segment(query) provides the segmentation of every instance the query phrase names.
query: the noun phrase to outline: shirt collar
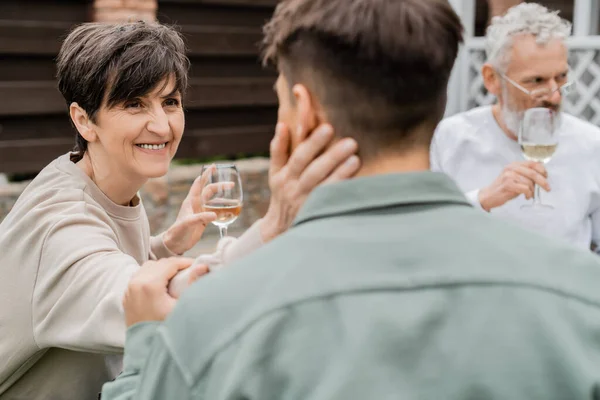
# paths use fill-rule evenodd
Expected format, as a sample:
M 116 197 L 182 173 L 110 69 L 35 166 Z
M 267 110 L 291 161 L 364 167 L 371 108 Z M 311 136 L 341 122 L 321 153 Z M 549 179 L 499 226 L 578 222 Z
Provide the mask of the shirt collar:
M 471 205 L 453 181 L 446 174 L 426 171 L 420 172 L 385 174 L 366 177 L 361 177 L 317 187 L 311 194 L 300 211 L 294 223 L 296 225 L 312 220 L 343 214 L 351 214 L 357 212 L 399 206 L 434 204 L 457 204 L 467 206 Z

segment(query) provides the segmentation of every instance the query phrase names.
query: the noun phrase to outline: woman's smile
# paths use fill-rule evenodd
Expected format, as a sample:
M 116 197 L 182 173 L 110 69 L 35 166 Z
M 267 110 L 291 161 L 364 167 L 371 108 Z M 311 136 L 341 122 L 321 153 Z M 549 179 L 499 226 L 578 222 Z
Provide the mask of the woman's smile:
M 162 142 L 160 143 L 144 143 L 136 144 L 135 146 L 138 150 L 148 154 L 157 155 L 163 155 L 168 154 L 168 146 L 170 142 Z

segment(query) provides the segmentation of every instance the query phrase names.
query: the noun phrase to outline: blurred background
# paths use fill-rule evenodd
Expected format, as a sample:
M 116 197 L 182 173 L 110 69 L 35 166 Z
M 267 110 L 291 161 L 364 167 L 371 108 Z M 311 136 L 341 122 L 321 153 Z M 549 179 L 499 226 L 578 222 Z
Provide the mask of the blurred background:
M 203 163 L 218 160 L 235 160 L 242 174 L 245 193 L 244 212 L 229 232 L 233 234 L 246 228 L 266 211 L 269 194 L 267 182 L 268 147 L 276 121 L 277 100 L 272 88 L 276 71 L 262 69 L 258 57 L 258 44 L 261 39 L 261 27 L 273 12 L 278 0 L 0 0 L 0 222 L 29 182 L 50 161 L 73 148 L 75 133 L 66 114 L 67 107 L 56 87 L 54 61 L 64 37 L 74 25 L 89 21 L 113 22 L 134 19 L 155 20 L 179 26 L 186 38 L 192 63 L 190 92 L 186 102 L 186 131 L 172 169 L 166 177 L 148 182 L 141 192 L 150 218 L 152 232 L 159 232 L 171 223 L 192 181 L 198 174 Z M 571 62 L 574 76 L 578 82 L 576 95 L 567 105 L 567 110 L 600 126 L 600 0 L 543 0 L 541 4 L 560 11 L 562 16 L 574 23 L 574 36 L 571 40 Z M 485 60 L 481 38 L 491 18 L 518 4 L 519 0 L 450 0 L 466 26 L 467 37 L 452 76 L 449 91 L 448 115 L 494 101 L 486 92 L 479 77 L 479 68 Z M 213 246 L 217 231 L 213 226 L 207 234 L 206 246 Z

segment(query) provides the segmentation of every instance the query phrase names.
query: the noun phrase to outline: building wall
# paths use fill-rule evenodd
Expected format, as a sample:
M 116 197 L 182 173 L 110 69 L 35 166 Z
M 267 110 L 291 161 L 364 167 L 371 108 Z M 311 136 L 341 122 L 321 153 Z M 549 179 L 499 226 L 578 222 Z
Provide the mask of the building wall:
M 156 19 L 156 14 L 158 6 L 157 0 L 94 0 L 94 20 L 100 22 L 109 22 L 135 20 L 143 20 L 147 21 Z
M 218 156 L 230 158 L 266 154 L 276 121 L 277 100 L 272 88 L 275 78 L 274 71 L 265 70 L 260 66 L 258 44 L 261 38 L 261 26 L 271 16 L 276 0 L 139 0 L 0 0 L 0 173 L 35 173 L 59 155 L 73 149 L 75 133 L 69 122 L 66 105 L 56 86 L 54 61 L 64 38 L 75 25 L 88 21 L 157 20 L 178 25 L 186 40 L 192 65 L 189 93 L 184 102 L 186 109 L 186 131 L 177 158 L 202 159 Z

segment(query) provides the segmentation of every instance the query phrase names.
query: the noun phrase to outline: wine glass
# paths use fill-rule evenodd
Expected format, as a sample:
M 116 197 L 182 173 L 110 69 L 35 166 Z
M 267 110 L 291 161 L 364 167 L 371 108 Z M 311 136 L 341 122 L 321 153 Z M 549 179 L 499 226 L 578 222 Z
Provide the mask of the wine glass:
M 216 220 L 211 222 L 219 228 L 221 238 L 226 237 L 228 226 L 236 220 L 241 212 L 243 200 L 243 194 L 241 181 L 239 173 L 235 165 L 231 164 L 215 164 L 202 167 L 202 172 L 205 182 L 202 192 L 202 206 L 204 211 L 209 212 L 214 212 L 217 216 Z
M 521 124 L 519 134 L 519 141 L 524 157 L 528 160 L 545 164 L 551 159 L 555 152 L 558 145 L 558 130 L 560 123 L 560 114 L 548 108 L 542 107 L 528 109 L 525 112 Z M 543 204 L 540 199 L 540 189 L 539 185 L 535 184 L 534 196 L 532 204 L 524 205 L 520 208 L 553 209 L 552 205 Z

